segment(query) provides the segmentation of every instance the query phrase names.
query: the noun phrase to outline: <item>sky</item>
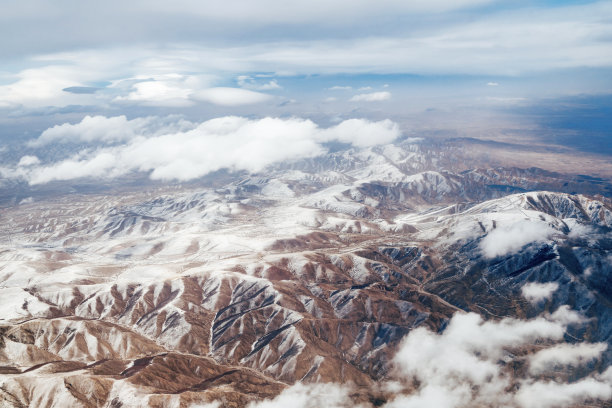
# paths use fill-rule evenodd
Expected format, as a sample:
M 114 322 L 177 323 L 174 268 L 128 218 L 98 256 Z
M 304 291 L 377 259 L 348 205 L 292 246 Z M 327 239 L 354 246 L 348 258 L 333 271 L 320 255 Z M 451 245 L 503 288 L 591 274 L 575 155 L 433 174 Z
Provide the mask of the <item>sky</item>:
M 278 118 L 312 121 L 314 125 L 329 129 L 353 118 L 376 123 L 391 119 L 403 134 L 434 126 L 460 127 L 469 122 L 506 126 L 509 121 L 534 123 L 547 129 L 570 131 L 553 133 L 551 143 L 581 144 L 584 151 L 599 151 L 598 145 L 611 146 L 609 110 L 612 92 L 612 3 L 608 1 L 398 0 L 351 0 L 292 2 L 278 0 L 172 1 L 147 0 L 91 2 L 73 0 L 4 2 L 0 25 L 0 166 L 13 167 L 27 154 L 45 162 L 34 141 L 54 126 L 75 126 L 92 117 L 126 121 L 153 117 L 179 128 L 184 121 L 200 124 L 216 118 L 239 117 L 251 119 Z M 580 131 L 591 132 L 587 142 L 575 135 Z M 73 148 L 64 152 L 64 159 L 75 153 Z M 146 134 L 160 136 L 159 129 Z

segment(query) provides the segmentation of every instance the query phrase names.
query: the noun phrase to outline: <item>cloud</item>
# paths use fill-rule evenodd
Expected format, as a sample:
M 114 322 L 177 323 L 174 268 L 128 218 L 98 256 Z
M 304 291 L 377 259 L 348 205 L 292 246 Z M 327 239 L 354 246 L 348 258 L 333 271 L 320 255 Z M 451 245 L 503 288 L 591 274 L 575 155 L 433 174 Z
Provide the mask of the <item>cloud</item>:
M 81 103 L 91 100 L 91 95 L 64 92 L 63 89 L 74 87 L 80 85 L 79 81 L 85 75 L 77 73 L 71 66 L 53 65 L 49 65 L 44 67 L 26 69 L 12 75 L 10 84 L 0 86 L 0 107 L 16 107 L 22 105 L 33 107 L 38 107 L 58 103 L 64 105 Z
M 353 146 L 362 147 L 371 146 L 379 144 L 388 144 L 397 138 L 401 133 L 398 125 L 394 122 L 388 119 L 377 122 L 372 122 L 362 119 L 350 119 L 342 122 L 336 126 L 321 131 L 322 138 L 326 141 L 338 141 L 355 145 Z
M 386 91 L 376 92 L 363 94 L 359 94 L 354 96 L 349 100 L 352 102 L 373 102 L 389 100 L 391 97 L 391 93 Z
M 54 143 L 112 143 L 128 141 L 138 136 L 148 136 L 185 131 L 194 128 L 196 125 L 179 117 L 171 116 L 165 118 L 153 117 L 136 118 L 129 121 L 124 115 L 114 117 L 92 116 L 87 115 L 78 123 L 74 124 L 66 123 L 47 129 L 36 139 L 27 143 L 31 147 L 39 147 Z
M 496 82 L 489 82 L 488 81 L 487 86 L 497 86 L 500 84 Z
M 40 160 L 36 156 L 28 155 L 24 155 L 26 156 L 22 156 L 18 163 L 18 167 L 26 167 L 40 164 Z
M 547 240 L 556 231 L 546 223 L 530 220 L 520 220 L 509 225 L 499 226 L 487 234 L 482 240 L 479 247 L 486 258 L 493 258 L 517 252 L 526 245 L 535 242 Z
M 237 88 L 218 87 L 204 90 L 194 93 L 192 97 L 197 100 L 208 102 L 218 105 L 225 106 L 236 106 L 254 104 L 269 101 L 272 97 L 266 94 L 249 90 Z
M 278 83 L 276 79 L 273 79 L 266 83 L 260 83 L 256 81 L 253 77 L 246 75 L 241 75 L 237 77 L 237 82 L 240 87 L 249 89 L 262 91 L 271 90 L 277 90 L 282 88 Z
M 400 136 L 399 125 L 389 120 L 375 122 L 359 119 L 346 120 L 333 127 L 321 129 L 313 121 L 295 118 L 288 119 L 266 118 L 255 120 L 239 117 L 222 117 L 204 122 L 196 126 L 188 122 L 187 126 L 167 124 L 159 125 L 160 118 L 145 118 L 128 121 L 124 116 L 111 118 L 99 117 L 87 117 L 77 124 L 63 124 L 47 130 L 32 144 L 39 146 L 55 141 L 74 140 L 110 142 L 123 141 L 120 145 L 84 151 L 62 161 L 42 166 L 32 166 L 21 171 L 27 173 L 26 177 L 31 184 L 40 184 L 55 180 L 67 180 L 82 177 L 117 177 L 135 171 L 150 172 L 151 179 L 170 180 L 190 180 L 223 168 L 256 172 L 273 163 L 316 156 L 326 152 L 323 143 L 334 141 L 349 143 L 360 147 L 388 143 Z
M 602 401 L 608 401 L 612 396 L 612 386 L 609 382 L 605 382 L 595 378 L 588 378 L 574 383 L 538 382 L 523 385 L 516 395 L 516 401 L 521 408 L 547 408 L 568 407 L 585 401 L 591 399 L 596 399 Z
M 589 343 L 569 344 L 562 343 L 540 351 L 536 353 L 529 358 L 529 371 L 533 374 L 538 374 L 553 369 L 558 368 L 577 367 L 591 361 L 598 359 L 607 348 L 607 344 L 603 343 L 587 344 Z
M 549 299 L 559 286 L 557 282 L 552 282 L 544 283 L 532 282 L 525 285 L 521 288 L 522 295 L 530 302 L 536 304 L 542 300 Z
M 305 384 L 298 383 L 286 389 L 274 399 L 251 403 L 246 408 L 283 408 L 287 407 L 296 408 L 317 408 L 321 407 L 338 408 L 359 408 L 350 400 L 349 395 L 351 388 L 345 385 L 331 384 Z
M 147 81 L 143 82 L 139 82 L 133 85 L 133 91 L 126 96 L 118 96 L 114 101 L 127 101 L 141 103 L 147 105 L 156 106 L 180 107 L 193 105 L 193 101 L 189 100 L 189 96 L 193 93 L 193 90 L 172 83 L 167 81 Z
M 602 375 L 592 374 L 575 382 L 565 383 L 540 380 L 530 371 L 526 377 L 514 378 L 522 371 L 514 369 L 512 362 L 521 362 L 520 348 L 533 346 L 538 343 L 562 340 L 568 321 L 585 321 L 567 308 L 563 307 L 551 315 L 538 317 L 527 321 L 508 318 L 497 321 L 485 321 L 474 313 L 460 313 L 453 316 L 444 332 L 439 335 L 425 328 L 415 329 L 404 339 L 394 359 L 399 377 L 406 384 L 416 384 L 416 392 L 399 396 L 387 404 L 385 408 L 431 406 L 453 408 L 477 406 L 550 407 L 565 407 L 591 399 L 608 400 L 612 395 L 612 383 Z M 600 355 L 604 348 L 602 345 L 568 345 L 562 344 L 537 352 L 529 361 L 539 368 L 557 364 L 569 366 Z M 570 357 L 562 355 L 563 350 L 572 350 Z
M 93 87 L 77 86 L 72 86 L 74 87 L 69 87 L 62 89 L 65 93 L 66 92 L 77 94 L 92 94 L 100 90 L 100 88 Z
M 612 46 L 610 25 L 605 18 L 612 10 L 608 1 L 537 9 L 518 6 L 501 12 L 490 9 L 469 20 L 454 14 L 447 15 L 436 24 L 404 24 L 384 30 L 354 32 L 359 19 L 370 23 L 374 17 L 386 22 L 400 14 L 421 21 L 413 13 L 416 8 L 429 13 L 487 3 L 463 1 L 456 6 L 447 1 L 419 5 L 415 2 L 385 1 L 385 6 L 376 6 L 364 1 L 348 5 L 343 1 L 315 10 L 297 3 L 268 10 L 245 3 L 239 11 L 233 7 L 231 13 L 221 13 L 223 6 L 205 8 L 191 0 L 183 7 L 170 7 L 157 0 L 154 4 L 113 2 L 98 6 L 102 11 L 78 17 L 85 10 L 59 6 L 46 14 L 47 6 L 34 0 L 40 7 L 37 12 L 24 11 L 18 6 L 4 7 L 0 22 L 12 35 L 0 38 L 5 44 L 4 55 L 12 49 L 21 59 L 5 67 L 0 77 L 0 106 L 7 108 L 82 105 L 106 106 L 111 103 L 180 107 L 196 103 L 191 95 L 240 76 L 244 76 L 244 88 L 259 91 L 279 89 L 276 79 L 260 83 L 255 72 L 289 72 L 295 75 L 357 74 L 478 75 L 496 76 L 545 73 L 552 70 L 612 67 Z M 32 30 L 40 29 L 40 14 L 49 27 L 63 26 L 66 30 L 43 36 L 31 36 Z M 108 21 L 134 31 L 142 30 L 143 37 L 126 43 L 124 30 L 109 30 Z M 295 20 L 313 21 L 297 31 L 291 26 L 291 36 L 270 34 L 286 34 L 288 21 Z M 102 32 L 87 40 L 92 28 L 77 25 L 91 22 L 93 17 Z M 341 10 L 346 26 L 338 25 L 338 14 L 324 14 L 325 9 Z M 236 38 L 235 33 L 245 28 L 244 20 L 249 20 L 249 35 Z M 191 83 L 201 76 L 215 77 L 215 83 Z M 281 27 L 269 27 L 277 14 L 283 16 Z M 28 51 L 18 41 L 34 41 Z M 72 33 L 66 26 L 68 20 L 77 22 Z M 203 99 L 227 101 L 210 93 Z M 327 30 L 312 29 L 312 22 L 325 26 Z M 115 85 L 123 82 L 131 85 L 126 89 Z M 148 15 L 152 20 L 145 24 L 142 14 Z M 118 36 L 114 41 L 106 41 L 110 34 Z M 113 82 L 113 86 L 101 87 L 100 83 Z M 131 23 L 122 25 L 117 22 L 124 18 Z M 191 23 L 174 19 L 181 15 Z M 347 13 L 353 16 L 354 20 L 345 20 Z M 125 14 L 114 12 L 126 8 Z
M 352 87 L 350 86 L 333 86 L 329 88 L 328 89 L 328 90 L 335 91 L 348 91 L 352 90 Z
M 554 380 L 540 374 L 561 366 L 566 370 L 599 358 L 606 348 L 606 344 L 561 344 L 568 325 L 586 322 L 585 318 L 563 305 L 557 311 L 528 320 L 506 318 L 496 321 L 485 321 L 477 314 L 460 312 L 454 315 L 443 332 L 436 333 L 424 327 L 414 329 L 403 339 L 393 360 L 394 367 L 380 389 L 392 395 L 382 408 L 420 408 L 427 407 L 450 408 L 489 407 L 504 406 L 518 408 L 563 408 L 586 402 L 608 401 L 612 396 L 612 367 L 601 373 L 593 372 L 571 382 L 563 382 L 559 376 Z M 248 408 L 269 408 L 284 407 L 307 408 L 323 406 L 336 407 L 351 407 L 356 405 L 351 398 L 352 388 L 345 384 L 304 384 L 298 383 L 284 390 L 277 398 L 249 404 Z M 528 354 L 534 347 L 541 349 L 534 354 Z M 522 370 L 521 365 L 529 365 L 529 370 Z M 370 403 L 361 406 L 373 407 Z

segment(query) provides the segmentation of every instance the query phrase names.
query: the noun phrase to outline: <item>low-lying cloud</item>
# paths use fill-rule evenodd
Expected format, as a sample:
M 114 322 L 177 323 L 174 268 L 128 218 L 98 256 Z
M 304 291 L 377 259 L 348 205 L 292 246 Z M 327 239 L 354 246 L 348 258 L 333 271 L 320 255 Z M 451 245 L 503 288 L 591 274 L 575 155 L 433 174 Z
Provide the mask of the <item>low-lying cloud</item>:
M 564 384 L 542 379 L 535 374 L 543 373 L 559 364 L 571 367 L 587 358 L 597 359 L 606 347 L 602 345 L 581 345 L 575 346 L 563 344 L 544 349 L 531 357 L 521 357 L 522 351 L 534 346 L 562 340 L 567 326 L 585 321 L 582 317 L 565 306 L 550 314 L 526 321 L 508 318 L 497 321 L 484 321 L 477 313 L 455 314 L 443 334 L 437 334 L 425 328 L 416 329 L 405 338 L 395 358 L 395 362 L 402 381 L 408 384 L 418 384 L 416 392 L 396 398 L 387 407 L 420 407 L 429 406 L 446 407 L 499 406 L 522 407 L 563 407 L 590 399 L 609 399 L 612 395 L 612 384 L 595 374 L 574 382 Z M 521 370 L 515 370 L 516 363 L 536 366 L 523 377 L 514 378 Z M 547 390 L 562 388 L 552 399 L 549 392 L 539 394 L 536 390 Z M 575 357 L 570 358 L 562 356 L 559 351 L 571 348 Z
M 304 384 L 298 383 L 293 386 L 288 388 L 276 397 L 272 399 L 249 404 L 246 408 L 283 408 L 287 407 L 298 408 L 317 408 L 321 407 L 338 408 L 360 408 L 350 400 L 349 395 L 351 391 L 350 387 L 331 383 L 325 384 Z
M 549 299 L 559 286 L 557 282 L 552 282 L 544 283 L 532 282 L 525 285 L 521 288 L 522 296 L 532 303 L 537 303 L 545 299 Z
M 436 333 L 424 327 L 413 330 L 404 338 L 393 361 L 395 367 L 390 379 L 380 388 L 389 396 L 383 408 L 421 408 L 426 407 L 449 408 L 492 407 L 533 408 L 560 408 L 588 402 L 595 404 L 612 398 L 612 367 L 600 374 L 596 371 L 575 380 L 568 380 L 568 375 L 552 376 L 561 366 L 566 374 L 569 369 L 599 359 L 607 346 L 601 343 L 593 344 L 584 343 L 570 344 L 562 342 L 568 326 L 586 322 L 585 317 L 563 305 L 557 311 L 528 320 L 508 318 L 497 321 L 484 321 L 482 317 L 474 313 L 456 313 L 442 333 Z M 355 406 L 350 397 L 351 389 L 348 385 L 330 384 L 298 384 L 290 387 L 274 399 L 251 404 L 248 408 L 274 408 L 279 407 L 307 408 L 325 406 L 336 408 Z M 369 403 L 362 407 L 373 407 Z
M 483 255 L 488 258 L 493 258 L 517 252 L 526 245 L 530 243 L 544 241 L 550 238 L 551 235 L 555 233 L 554 229 L 546 223 L 534 220 L 521 220 L 510 225 L 501 225 L 487 234 L 481 241 L 480 246 Z
M 540 351 L 530 357 L 529 364 L 530 373 L 537 374 L 558 368 L 577 367 L 599 358 L 603 352 L 607 349 L 607 345 L 603 343 L 590 344 L 586 343 L 576 344 L 569 344 L 563 343 Z
M 117 177 L 133 172 L 150 172 L 151 179 L 187 181 L 221 169 L 240 170 L 256 172 L 273 163 L 317 156 L 326 152 L 323 143 L 337 141 L 361 147 L 390 143 L 400 135 L 399 125 L 389 120 L 374 122 L 362 119 L 349 119 L 329 128 L 319 128 L 313 121 L 296 118 L 287 119 L 267 118 L 255 120 L 232 116 L 213 119 L 197 125 L 185 121 L 167 122 L 155 117 L 128 120 L 123 116 L 108 118 L 99 116 L 85 118 L 78 124 L 65 124 L 48 129 L 37 139 L 30 143 L 35 147 L 54 142 L 100 142 L 114 145 L 95 149 L 84 150 L 62 161 L 20 169 L 30 184 L 40 184 L 55 180 L 66 180 L 84 177 Z

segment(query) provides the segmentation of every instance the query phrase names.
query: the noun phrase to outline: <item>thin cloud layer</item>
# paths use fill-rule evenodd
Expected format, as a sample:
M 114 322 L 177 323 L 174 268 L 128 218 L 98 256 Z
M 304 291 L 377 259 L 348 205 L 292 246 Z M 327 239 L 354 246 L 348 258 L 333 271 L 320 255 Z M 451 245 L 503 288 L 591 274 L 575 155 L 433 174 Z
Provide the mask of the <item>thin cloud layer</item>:
M 351 98 L 350 101 L 355 102 L 373 102 L 389 100 L 391 97 L 391 93 L 386 91 L 378 92 L 360 94 L 356 95 Z
M 128 121 L 125 117 L 87 117 L 77 124 L 64 124 L 47 130 L 32 143 L 35 147 L 56 141 L 112 142 L 125 141 L 121 144 L 81 152 L 63 161 L 19 169 L 21 173 L 32 184 L 40 184 L 55 180 L 68 180 L 83 177 L 118 177 L 134 171 L 149 172 L 152 179 L 185 181 L 200 177 L 223 168 L 256 172 L 273 163 L 316 156 L 326 152 L 323 143 L 337 141 L 361 147 L 388 143 L 400 136 L 399 125 L 389 120 L 375 122 L 359 119 L 347 120 L 333 127 L 321 129 L 313 121 L 295 118 L 289 119 L 268 118 L 253 120 L 240 117 L 223 117 L 207 121 L 195 126 L 190 122 L 170 124 L 156 128 L 151 124 L 159 122 L 159 118 L 145 118 Z
M 226 106 L 236 106 L 247 105 L 264 102 L 270 100 L 271 96 L 263 93 L 245 89 L 221 87 L 202 90 L 193 94 L 193 99 L 212 103 L 217 105 Z

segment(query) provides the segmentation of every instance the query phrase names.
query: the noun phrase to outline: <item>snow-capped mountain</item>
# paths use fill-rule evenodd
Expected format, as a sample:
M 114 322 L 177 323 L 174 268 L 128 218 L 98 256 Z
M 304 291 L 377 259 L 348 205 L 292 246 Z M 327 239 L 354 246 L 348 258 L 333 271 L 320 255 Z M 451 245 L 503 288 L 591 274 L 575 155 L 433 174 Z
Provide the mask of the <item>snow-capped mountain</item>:
M 433 383 L 406 368 L 401 356 L 417 361 L 408 348 L 419 333 L 442 341 L 459 326 L 459 318 L 480 315 L 478 330 L 499 325 L 492 333 L 511 333 L 503 341 L 494 335 L 482 340 L 474 330 L 453 354 L 460 366 L 463 353 L 495 370 L 484 381 L 458 371 L 456 382 L 473 387 L 466 406 L 527 406 L 526 391 L 561 384 L 576 391 L 553 406 L 604 405 L 612 396 L 612 288 L 612 206 L 608 198 L 609 186 L 533 168 L 464 169 L 450 153 L 410 140 L 402 144 L 339 152 L 269 168 L 260 174 L 238 175 L 223 186 L 195 186 L 137 189 L 131 192 L 76 194 L 44 198 L 1 209 L 0 252 L 0 406 L 166 406 L 242 406 L 311 384 L 332 383 L 351 388 L 346 399 L 365 406 L 399 406 L 411 396 L 424 394 Z M 485 383 L 502 384 L 509 399 L 502 401 L 485 393 Z M 555 360 L 554 353 L 560 346 L 572 351 Z M 599 184 L 602 196 L 592 194 Z M 443 384 L 454 392 L 461 388 Z

